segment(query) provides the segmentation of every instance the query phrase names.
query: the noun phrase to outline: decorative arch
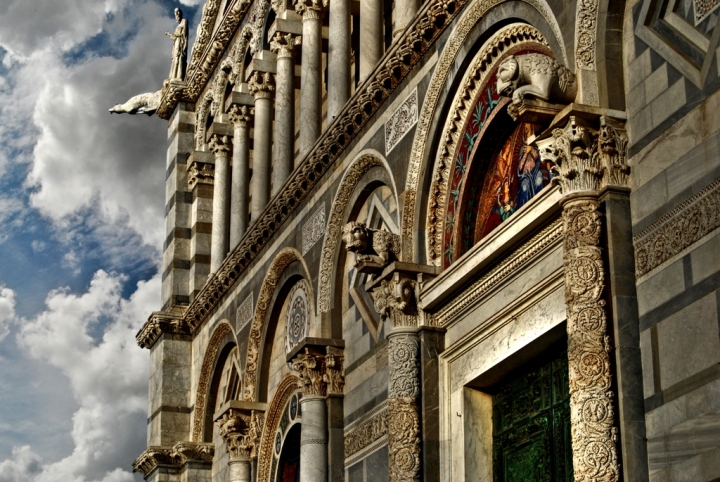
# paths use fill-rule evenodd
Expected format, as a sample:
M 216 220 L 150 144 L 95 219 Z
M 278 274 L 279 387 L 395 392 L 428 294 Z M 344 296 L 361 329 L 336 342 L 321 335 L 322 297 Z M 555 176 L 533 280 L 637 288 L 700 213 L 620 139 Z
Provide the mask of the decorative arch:
M 204 422 L 206 416 L 208 392 L 212 375 L 213 374 L 217 358 L 226 336 L 234 333 L 231 326 L 227 321 L 222 321 L 215 328 L 211 336 L 206 348 L 201 369 L 196 393 L 194 414 L 192 425 L 192 441 L 198 442 L 202 441 Z
M 211 109 L 213 102 L 213 91 L 209 89 L 205 94 L 202 100 L 199 104 L 196 115 L 195 149 L 198 150 L 203 150 L 204 146 L 206 145 L 205 136 L 207 128 L 207 121 L 208 117 L 211 113 Z
M 459 62 L 458 55 L 464 50 L 466 42 L 474 28 L 486 15 L 490 10 L 504 2 L 503 0 L 495 0 L 486 2 L 470 2 L 466 10 L 462 15 L 444 47 L 437 63 L 424 100 L 416 128 L 408 166 L 405 188 L 402 219 L 403 260 L 421 262 L 418 243 L 418 239 L 412 235 L 416 226 L 420 226 L 420 206 L 417 202 L 417 194 L 420 189 L 421 170 L 424 166 L 424 159 L 429 158 L 427 150 L 430 142 L 430 134 L 434 118 L 441 108 L 441 102 L 444 98 L 445 90 L 452 73 Z M 559 25 L 551 9 L 545 0 L 522 0 L 527 4 L 534 8 L 545 20 L 550 28 L 558 45 L 564 64 L 568 64 L 567 53 Z M 430 246 L 426 246 L 428 263 L 437 264 L 431 254 Z M 428 225 L 428 244 L 432 228 Z
M 288 375 L 280 382 L 268 409 L 266 413 L 264 425 L 260 443 L 260 449 L 258 455 L 258 481 L 269 481 L 271 468 L 271 464 L 273 457 L 273 450 L 274 436 L 278 428 L 285 408 L 290 398 L 299 388 L 300 380 L 293 375 Z
M 356 188 L 365 174 L 374 167 L 382 167 L 390 173 L 389 167 L 383 158 L 376 151 L 363 153 L 351 163 L 343 176 L 332 204 L 332 209 L 330 213 L 323 242 L 321 256 L 317 306 L 320 313 L 329 312 L 336 255 L 343 223 L 349 203 Z M 392 190 L 397 200 L 397 192 L 395 186 L 389 186 Z
M 301 263 L 307 276 L 309 272 L 302 256 L 295 248 L 285 247 L 277 254 L 270 265 L 261 286 L 250 331 L 248 337 L 248 341 L 243 388 L 243 401 L 257 401 L 257 385 L 260 349 L 262 342 L 263 336 L 267 328 L 266 323 L 271 307 L 271 303 L 279 280 L 287 266 L 296 261 Z M 308 282 L 311 290 L 313 285 Z
M 252 38 L 252 30 L 249 25 L 245 25 L 238 37 L 238 40 L 235 46 L 233 58 L 232 75 L 231 80 L 235 85 L 242 83 L 245 75 L 245 68 L 244 61 L 248 46 Z

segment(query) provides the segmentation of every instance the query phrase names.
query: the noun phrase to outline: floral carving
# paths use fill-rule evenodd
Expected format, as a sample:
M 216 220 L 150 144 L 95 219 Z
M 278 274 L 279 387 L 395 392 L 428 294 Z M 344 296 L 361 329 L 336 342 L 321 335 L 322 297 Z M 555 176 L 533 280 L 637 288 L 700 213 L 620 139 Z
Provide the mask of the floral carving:
M 626 134 L 624 128 L 603 115 L 600 120 L 600 129 L 598 137 L 599 146 L 600 166 L 602 173 L 602 186 L 614 185 L 627 187 L 631 168 L 627 165 L 626 158 L 628 139 Z
M 249 458 L 252 447 L 252 440 L 250 439 L 249 432 L 252 414 L 244 413 L 240 410 L 233 410 L 231 409 L 218 421 L 219 433 L 226 443 L 228 452 L 232 459 L 245 459 Z
M 292 360 L 291 364 L 294 371 L 298 372 L 298 387 L 302 390 L 305 395 L 326 396 L 327 385 L 325 373 L 326 366 L 325 356 L 312 354 L 306 349 L 304 353 L 300 353 Z
M 389 154 L 392 150 L 417 122 L 418 118 L 418 104 L 417 87 L 405 100 L 392 115 L 385 124 L 384 128 L 385 134 L 385 154 Z
M 390 482 L 420 481 L 420 432 L 419 411 L 416 398 L 393 398 L 388 400 L 389 413 L 388 422 L 388 439 Z
M 292 57 L 295 46 L 300 45 L 302 37 L 296 34 L 280 32 L 276 32 L 270 43 L 270 50 L 276 54 L 278 58 L 288 58 Z
M 254 113 L 254 108 L 245 105 L 233 104 L 228 111 L 230 121 L 236 126 L 243 127 L 247 127 L 251 124 Z
M 343 394 L 345 382 L 343 372 L 344 357 L 339 355 L 331 354 L 326 355 L 326 372 L 323 377 L 323 379 L 327 386 L 327 394 Z
M 383 321 L 390 318 L 394 327 L 413 326 L 417 326 L 419 315 L 416 302 L 416 292 L 417 281 L 401 276 L 396 272 L 391 280 L 382 280 L 379 286 L 375 287 L 371 293 L 376 311 L 380 316 Z
M 596 66 L 595 54 L 596 44 L 596 36 L 598 9 L 598 0 L 580 0 L 577 7 L 576 32 L 576 69 L 595 70 Z
M 403 334 L 401 335 L 393 335 L 389 344 L 389 356 L 388 360 L 390 372 L 388 394 L 388 398 L 413 398 L 418 396 L 420 391 L 418 355 L 419 343 L 417 336 L 414 334 Z

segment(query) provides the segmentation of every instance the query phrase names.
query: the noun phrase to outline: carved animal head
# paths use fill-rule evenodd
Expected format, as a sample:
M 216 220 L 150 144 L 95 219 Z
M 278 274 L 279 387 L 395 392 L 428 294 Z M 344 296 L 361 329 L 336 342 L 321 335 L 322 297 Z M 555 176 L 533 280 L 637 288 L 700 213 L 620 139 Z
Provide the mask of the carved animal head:
M 359 223 L 351 221 L 344 226 L 342 232 L 342 238 L 347 251 L 358 253 L 366 251 L 371 235 L 365 223 Z
M 515 89 L 516 90 L 519 77 L 519 65 L 514 55 L 507 58 L 499 65 L 497 75 L 497 93 L 504 96 L 510 97 Z

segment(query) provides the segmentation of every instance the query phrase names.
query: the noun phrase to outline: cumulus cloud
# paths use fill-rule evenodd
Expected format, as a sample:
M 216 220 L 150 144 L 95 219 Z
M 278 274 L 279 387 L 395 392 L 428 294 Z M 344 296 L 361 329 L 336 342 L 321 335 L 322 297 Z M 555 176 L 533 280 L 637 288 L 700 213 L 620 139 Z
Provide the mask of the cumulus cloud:
M 6 337 L 9 332 L 10 325 L 14 322 L 16 317 L 15 312 L 15 292 L 11 289 L 1 286 L 0 287 L 0 342 Z M 1 478 L 0 482 L 2 482 Z
M 100 270 L 94 275 L 88 291 L 78 296 L 64 289 L 53 290 L 46 299 L 46 310 L 30 320 L 24 320 L 17 341 L 30 355 L 59 369 L 68 379 L 73 395 L 80 407 L 73 416 L 72 438 L 75 447 L 69 456 L 59 461 L 40 465 L 40 457 L 27 447 L 15 448 L 12 459 L 0 463 L 0 473 L 7 466 L 7 474 L 22 474 L 6 480 L 44 482 L 100 480 L 104 482 L 132 481 L 134 476 L 127 470 L 130 463 L 143 449 L 146 435 L 143 429 L 147 406 L 148 354 L 135 345 L 134 336 L 149 312 L 157 308 L 160 277 L 138 283 L 135 293 L 128 299 L 121 298 L 124 276 L 110 274 Z

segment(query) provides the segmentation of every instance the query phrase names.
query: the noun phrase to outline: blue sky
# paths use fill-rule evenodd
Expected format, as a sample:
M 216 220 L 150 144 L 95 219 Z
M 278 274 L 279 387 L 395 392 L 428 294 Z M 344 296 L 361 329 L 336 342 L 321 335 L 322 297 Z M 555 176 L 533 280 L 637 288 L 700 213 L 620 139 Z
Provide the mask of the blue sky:
M 112 482 L 142 480 L 131 472 L 131 462 L 145 449 L 147 405 L 148 352 L 135 346 L 134 335 L 151 312 L 160 308 L 160 281 L 158 273 L 164 230 L 163 225 L 166 122 L 155 117 L 108 114 L 108 108 L 136 94 L 159 90 L 170 68 L 171 42 L 163 33 L 174 29 L 173 8 L 181 6 L 190 20 L 191 44 L 199 19 L 198 0 L 4 0 L 0 2 L 0 482 L 91 481 Z

